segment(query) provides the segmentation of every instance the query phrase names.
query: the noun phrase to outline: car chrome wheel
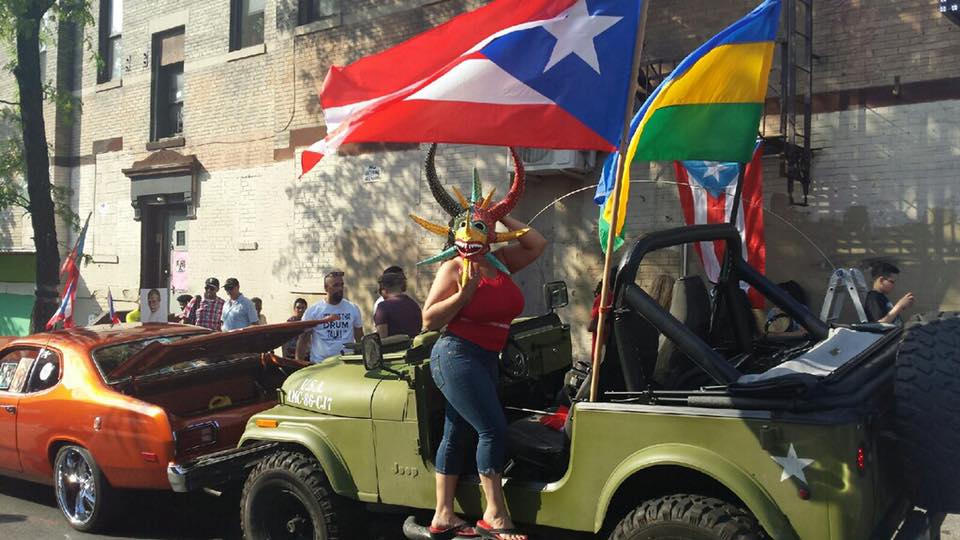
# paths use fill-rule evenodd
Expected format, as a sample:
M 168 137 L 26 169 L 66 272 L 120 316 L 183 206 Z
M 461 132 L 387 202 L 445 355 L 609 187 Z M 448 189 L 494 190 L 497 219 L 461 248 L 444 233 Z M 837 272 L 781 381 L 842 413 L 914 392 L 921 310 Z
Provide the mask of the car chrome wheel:
M 69 447 L 63 450 L 63 455 L 58 461 L 55 473 L 57 502 L 60 508 L 72 525 L 85 525 L 93 518 L 96 507 L 97 495 L 97 487 L 96 476 L 92 466 L 76 447 Z

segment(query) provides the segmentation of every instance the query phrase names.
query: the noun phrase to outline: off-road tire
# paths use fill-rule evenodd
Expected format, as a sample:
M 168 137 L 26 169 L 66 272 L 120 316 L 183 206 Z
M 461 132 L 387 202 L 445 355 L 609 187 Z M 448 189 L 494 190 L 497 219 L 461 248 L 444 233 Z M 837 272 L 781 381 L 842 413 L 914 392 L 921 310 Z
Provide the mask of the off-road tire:
M 313 457 L 297 451 L 279 451 L 262 459 L 251 471 L 244 485 L 241 498 L 241 522 L 244 538 L 248 540 L 310 539 L 317 540 L 341 540 L 349 537 L 348 505 L 334 493 L 320 463 Z
M 87 449 L 74 445 L 67 445 L 59 449 L 53 463 L 53 476 L 54 492 L 58 507 L 72 528 L 84 532 L 101 532 L 108 527 L 117 510 L 116 506 L 120 501 L 93 457 Z
M 914 503 L 929 510 L 950 513 L 960 512 L 960 472 L 955 464 L 955 449 L 960 448 L 960 320 L 955 312 L 924 316 L 922 321 L 910 323 L 904 333 L 896 360 L 895 399 L 897 446 L 903 473 L 903 480 Z
M 753 516 L 744 510 L 722 500 L 698 495 L 677 494 L 645 501 L 623 518 L 611 534 L 609 540 L 687 539 L 694 540 L 759 540 L 765 538 L 762 529 Z

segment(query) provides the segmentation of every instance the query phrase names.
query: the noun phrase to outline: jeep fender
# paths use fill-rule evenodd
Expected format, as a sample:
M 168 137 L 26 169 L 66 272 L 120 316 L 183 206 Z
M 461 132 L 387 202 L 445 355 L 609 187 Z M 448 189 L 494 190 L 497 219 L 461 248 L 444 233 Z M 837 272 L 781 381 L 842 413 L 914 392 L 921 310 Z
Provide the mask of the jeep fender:
M 788 520 L 765 490 L 743 470 L 719 454 L 699 447 L 681 444 L 665 444 L 648 447 L 631 455 L 620 463 L 613 471 L 601 491 L 593 530 L 601 530 L 611 501 L 619 489 L 628 479 L 646 469 L 664 465 L 684 467 L 714 479 L 735 494 L 758 520 L 771 538 L 786 540 L 799 538 Z
M 378 502 L 379 496 L 377 492 L 365 492 L 360 490 L 349 473 L 344 460 L 327 438 L 322 432 L 309 424 L 285 421 L 283 431 L 272 428 L 260 428 L 251 423 L 247 427 L 241 439 L 239 445 L 256 442 L 277 442 L 302 447 L 318 460 L 334 491 L 339 495 L 349 499 L 367 502 Z

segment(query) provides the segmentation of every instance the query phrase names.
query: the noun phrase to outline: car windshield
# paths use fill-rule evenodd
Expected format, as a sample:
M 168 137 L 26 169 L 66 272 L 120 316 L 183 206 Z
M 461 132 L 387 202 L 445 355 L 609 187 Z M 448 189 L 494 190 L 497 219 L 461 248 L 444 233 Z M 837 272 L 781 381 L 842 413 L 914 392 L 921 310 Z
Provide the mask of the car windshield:
M 163 336 L 136 341 L 125 342 L 100 348 L 96 350 L 92 353 L 92 358 L 108 383 L 115 381 L 108 376 L 115 370 L 147 346 L 155 342 L 168 343 L 195 336 L 197 334 L 187 334 L 185 335 Z

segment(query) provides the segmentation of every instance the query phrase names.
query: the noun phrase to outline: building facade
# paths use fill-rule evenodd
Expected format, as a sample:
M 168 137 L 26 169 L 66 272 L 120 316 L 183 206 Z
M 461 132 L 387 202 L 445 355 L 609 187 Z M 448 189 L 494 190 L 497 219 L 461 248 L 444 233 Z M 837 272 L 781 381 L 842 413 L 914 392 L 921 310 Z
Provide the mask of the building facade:
M 443 242 L 410 222 L 407 213 L 440 218 L 422 172 L 423 148 L 413 145 L 350 156 L 330 156 L 300 179 L 299 153 L 325 134 L 318 93 L 327 69 L 382 50 L 486 2 L 474 0 L 222 0 L 217 2 L 102 0 L 93 2 L 96 25 L 78 30 L 61 28 L 46 54 L 46 77 L 68 83 L 83 105 L 71 123 L 47 113 L 54 182 L 72 189 L 74 211 L 91 219 L 77 313 L 81 322 L 104 311 L 108 286 L 121 309 L 132 307 L 140 287 L 173 287 L 172 295 L 200 293 L 206 277 L 237 277 L 246 296 L 261 296 L 268 321 L 286 320 L 295 298 L 322 299 L 322 276 L 333 267 L 347 271 L 347 297 L 360 305 L 369 330 L 378 272 L 395 263 L 407 268 L 412 296 L 424 300 L 435 269 L 414 264 L 437 251 Z M 806 206 L 790 205 L 778 156 L 765 157 L 767 272 L 776 281 L 793 279 L 803 285 L 818 311 L 831 269 L 886 258 L 902 267 L 898 289 L 917 293 L 915 310 L 960 309 L 957 164 L 960 152 L 960 30 L 931 0 L 813 2 L 813 91 L 811 102 L 812 183 Z M 533 222 L 553 243 L 542 259 L 516 276 L 527 296 L 527 314 L 543 310 L 539 289 L 544 281 L 564 279 L 571 289 L 571 306 L 562 314 L 574 327 L 577 353 L 584 356 L 590 338 L 585 331 L 594 287 L 602 268 L 592 191 L 598 170 L 585 173 L 531 175 L 516 216 Z M 678 61 L 703 41 L 754 7 L 755 0 L 651 0 L 643 62 Z M 628 238 L 684 223 L 670 167 L 639 163 L 633 167 L 634 185 L 627 225 Z M 475 166 L 486 185 L 506 189 L 511 168 L 505 149 L 443 144 L 436 162 L 444 183 L 466 189 Z M 31 251 L 29 217 L 10 211 L 0 214 L 0 250 L 6 254 Z M 670 250 L 646 262 L 640 278 L 682 273 L 683 252 Z M 11 96 L 15 84 L 11 77 L 0 80 L 0 98 Z M 9 294 L 29 294 L 29 284 L 4 283 Z M 776 98 L 768 102 L 769 121 L 778 121 Z M 85 41 L 100 51 L 99 65 L 82 46 Z M 80 33 L 68 50 L 58 47 L 71 32 Z M 76 233 L 62 229 L 60 240 L 72 242 Z

